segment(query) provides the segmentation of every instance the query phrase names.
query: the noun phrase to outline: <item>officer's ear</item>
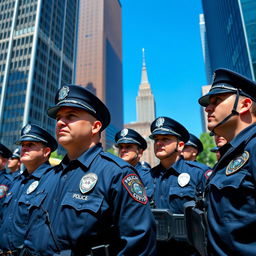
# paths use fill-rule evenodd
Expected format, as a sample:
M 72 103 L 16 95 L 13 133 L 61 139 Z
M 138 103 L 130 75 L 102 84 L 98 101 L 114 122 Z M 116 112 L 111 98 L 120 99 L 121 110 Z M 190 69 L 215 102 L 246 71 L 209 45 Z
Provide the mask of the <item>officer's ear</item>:
M 178 139 L 177 146 L 177 150 L 180 154 L 182 152 L 185 146 L 185 143 L 183 141 L 179 141 Z
M 92 125 L 92 134 L 94 135 L 100 132 L 100 131 L 102 127 L 102 123 L 98 120 L 97 120 L 93 122 Z
M 51 153 L 51 151 L 50 147 L 46 147 L 48 146 L 44 147 L 43 154 L 44 152 L 44 157 L 47 158 L 49 158 Z
M 253 102 L 250 98 L 244 97 L 240 97 L 239 106 L 240 106 L 239 111 L 238 109 L 239 114 L 244 114 L 248 112 L 248 110 L 249 112 L 253 104 Z

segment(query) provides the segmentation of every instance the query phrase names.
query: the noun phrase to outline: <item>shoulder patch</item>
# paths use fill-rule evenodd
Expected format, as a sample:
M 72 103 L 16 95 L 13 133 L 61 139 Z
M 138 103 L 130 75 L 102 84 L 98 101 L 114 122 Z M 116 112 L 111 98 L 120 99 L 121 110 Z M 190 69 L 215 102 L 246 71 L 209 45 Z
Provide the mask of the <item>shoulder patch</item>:
M 246 163 L 249 158 L 249 152 L 245 151 L 243 151 L 245 152 L 241 155 L 232 160 L 228 165 L 226 169 L 226 174 L 227 176 L 232 174 L 236 172 Z
M 213 170 L 210 169 L 208 170 L 204 173 L 205 178 L 208 179 L 211 175 L 213 171 Z
M 0 198 L 6 197 L 4 196 L 6 195 L 8 190 L 8 186 L 4 185 L 0 185 Z
M 136 201 L 145 205 L 147 204 L 148 200 L 146 193 L 146 191 L 143 184 L 139 178 L 136 174 L 129 174 L 122 179 L 122 183 L 125 188 L 133 199 Z

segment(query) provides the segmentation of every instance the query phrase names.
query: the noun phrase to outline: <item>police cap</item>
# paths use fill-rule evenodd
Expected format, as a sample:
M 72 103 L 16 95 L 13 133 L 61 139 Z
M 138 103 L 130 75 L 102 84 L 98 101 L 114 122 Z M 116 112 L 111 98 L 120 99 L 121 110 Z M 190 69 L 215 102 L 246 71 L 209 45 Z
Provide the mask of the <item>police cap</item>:
M 4 158 L 10 158 L 12 154 L 12 153 L 7 147 L 0 143 L 0 155 Z
M 28 124 L 22 128 L 21 132 L 21 136 L 20 138 L 17 142 L 17 144 L 21 144 L 22 141 L 29 141 L 40 142 L 47 146 L 48 147 L 50 147 L 52 151 L 55 151 L 56 150 L 58 146 L 57 142 L 54 137 L 49 134 L 48 132 L 37 125 L 33 124 Z
M 200 154 L 203 150 L 203 145 L 201 141 L 194 135 L 192 134 L 188 134 L 190 135 L 189 139 L 185 145 L 187 146 L 191 146 L 197 149 L 198 150 L 198 154 Z
M 56 118 L 57 113 L 61 107 L 73 107 L 82 109 L 86 111 L 99 120 L 102 124 L 101 130 L 103 130 L 109 125 L 110 121 L 110 114 L 108 109 L 102 101 L 96 96 L 92 93 L 86 89 L 80 86 L 74 85 L 63 85 L 57 92 L 55 99 L 55 106 L 49 108 L 47 112 L 49 117 Z
M 12 154 L 11 158 L 15 158 L 20 159 L 20 148 L 19 147 L 15 149 L 12 153 Z
M 211 87 L 208 93 L 200 98 L 199 99 L 199 104 L 205 107 L 209 105 L 210 101 L 210 96 L 219 94 L 228 93 L 237 93 L 237 90 L 239 90 L 239 95 L 240 95 L 251 98 L 252 100 L 256 102 L 256 83 L 249 79 L 233 71 L 227 69 L 221 68 L 222 69 L 217 69 L 214 73 L 212 86 Z
M 115 137 L 115 141 L 117 145 L 123 143 L 137 144 L 140 148 L 144 150 L 147 148 L 147 144 L 146 141 L 139 133 L 132 129 L 126 128 L 116 133 Z
M 154 137 L 154 136 L 159 134 L 162 135 L 171 135 L 175 136 L 180 140 L 186 143 L 189 139 L 189 133 L 185 127 L 176 121 L 168 117 L 160 117 L 156 119 L 155 119 L 151 125 L 151 135 L 149 136 L 152 140 Z

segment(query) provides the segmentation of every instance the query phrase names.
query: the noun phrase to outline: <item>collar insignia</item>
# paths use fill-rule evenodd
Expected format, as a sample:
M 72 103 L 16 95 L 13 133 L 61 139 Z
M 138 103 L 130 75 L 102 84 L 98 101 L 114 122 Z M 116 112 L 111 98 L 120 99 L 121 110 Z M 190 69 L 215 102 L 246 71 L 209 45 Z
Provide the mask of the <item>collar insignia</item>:
M 32 125 L 28 124 L 24 127 L 23 134 L 28 134 L 31 130 L 31 126 Z
M 163 126 L 163 125 L 165 121 L 166 120 L 162 117 L 161 117 L 157 119 L 156 123 L 156 127 L 158 127 L 158 128 Z
M 236 172 L 246 163 L 249 158 L 249 154 L 246 150 L 242 155 L 237 157 L 231 161 L 228 165 L 226 169 L 226 174 L 227 176 L 232 174 Z
M 126 128 L 122 130 L 120 134 L 121 137 L 125 137 L 128 133 L 128 128 L 127 130 Z
M 84 194 L 88 192 L 93 189 L 97 182 L 98 178 L 98 176 L 94 173 L 89 173 L 85 175 L 81 178 L 79 187 L 82 194 Z
M 60 90 L 59 92 L 58 99 L 60 101 L 66 98 L 67 97 L 70 90 L 69 87 L 65 86 L 63 86 Z
M 39 184 L 39 181 L 35 181 L 32 183 L 31 184 L 28 188 L 26 193 L 29 194 L 33 192 L 34 190 L 35 192 L 35 190 Z
M 181 173 L 178 177 L 178 184 L 182 187 L 186 186 L 189 182 L 190 180 L 190 175 L 187 173 Z

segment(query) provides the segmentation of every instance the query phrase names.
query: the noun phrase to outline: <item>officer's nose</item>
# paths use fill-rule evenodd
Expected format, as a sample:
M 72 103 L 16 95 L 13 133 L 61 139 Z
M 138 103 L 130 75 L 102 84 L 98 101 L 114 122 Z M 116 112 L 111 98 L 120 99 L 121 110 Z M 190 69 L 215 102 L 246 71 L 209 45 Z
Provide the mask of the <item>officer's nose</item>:
M 208 113 L 213 111 L 213 104 L 210 104 L 205 107 L 205 112 L 207 112 Z
M 60 128 L 66 125 L 64 124 L 66 123 L 64 118 L 62 117 L 58 118 L 58 119 L 56 123 L 56 127 L 59 128 Z

